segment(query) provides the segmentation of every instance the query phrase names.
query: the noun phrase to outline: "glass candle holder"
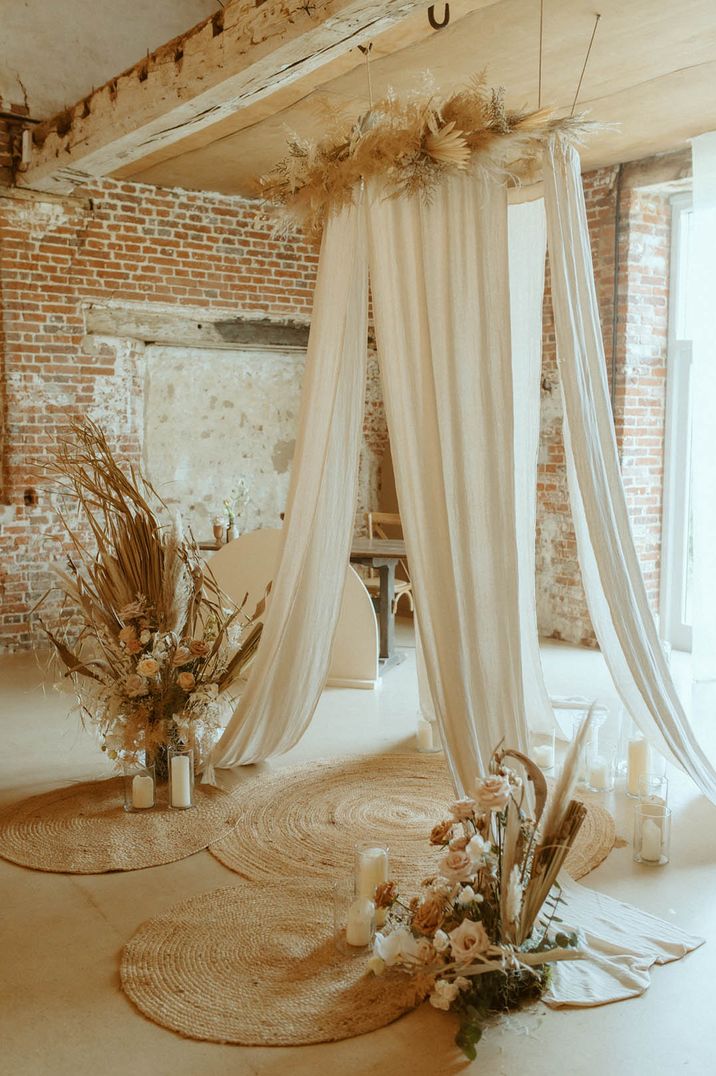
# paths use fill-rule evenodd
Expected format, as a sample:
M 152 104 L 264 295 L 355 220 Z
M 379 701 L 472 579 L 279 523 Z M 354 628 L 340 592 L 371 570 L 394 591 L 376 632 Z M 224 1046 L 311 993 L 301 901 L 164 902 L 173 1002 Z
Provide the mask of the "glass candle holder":
M 371 899 L 357 895 L 354 879 L 342 879 L 332 884 L 333 900 L 333 914 L 334 944 L 337 951 L 345 955 L 361 951 L 372 944 L 375 934 L 376 925 L 375 916 L 375 905 Z
M 378 842 L 367 842 L 356 845 L 355 854 L 355 896 L 374 901 L 376 887 L 388 881 L 390 869 L 389 848 L 386 844 Z M 380 927 L 385 922 L 386 914 L 386 909 L 375 909 L 376 925 Z
M 226 525 L 223 517 L 217 516 L 212 519 L 212 526 L 213 536 L 216 543 L 223 544 L 226 536 Z
M 616 764 L 615 753 L 607 744 L 601 747 L 597 746 L 596 750 L 590 749 L 587 753 L 587 786 L 589 791 L 598 793 L 612 791 L 615 786 L 615 772 Z
M 442 750 L 441 745 L 439 730 L 436 723 L 428 721 L 419 714 L 417 721 L 416 734 L 416 745 L 418 753 L 436 753 Z
M 640 802 L 650 802 L 666 806 L 668 799 L 668 779 L 663 774 L 651 773 L 642 774 L 639 778 L 637 794 Z
M 124 770 L 124 810 L 128 812 L 137 812 L 154 808 L 156 803 L 156 785 L 155 770 L 153 765 L 144 765 L 139 764 L 127 765 Z
M 549 732 L 533 732 L 530 737 L 530 758 L 543 772 L 550 773 L 554 771 L 555 765 L 555 731 L 554 729 Z
M 193 749 L 181 746 L 169 748 L 168 755 L 169 787 L 169 807 L 176 809 L 188 809 L 194 806 L 194 768 Z
M 650 866 L 664 865 L 669 862 L 670 852 L 671 820 L 671 810 L 664 805 L 640 800 L 635 806 L 633 858 L 635 862 Z

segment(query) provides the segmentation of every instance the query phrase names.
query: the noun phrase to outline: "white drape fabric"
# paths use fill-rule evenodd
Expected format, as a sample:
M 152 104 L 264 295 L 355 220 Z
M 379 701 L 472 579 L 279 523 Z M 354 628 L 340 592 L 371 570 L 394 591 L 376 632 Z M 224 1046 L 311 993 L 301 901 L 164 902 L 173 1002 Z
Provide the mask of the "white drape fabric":
M 578 153 L 555 138 L 545 151 L 544 178 L 549 250 L 558 357 L 564 407 L 564 433 L 569 488 L 581 570 L 590 614 L 599 645 L 621 698 L 643 732 L 661 750 L 670 754 L 712 800 L 716 801 L 716 774 L 696 740 L 677 694 L 660 642 L 649 605 L 631 532 L 621 478 L 611 413 Z
M 508 206 L 509 268 L 514 428 L 515 493 L 522 677 L 527 723 L 531 729 L 550 731 L 555 725 L 554 714 L 545 685 L 539 649 L 535 584 L 536 571 L 535 552 L 537 496 L 537 469 L 540 434 L 540 397 L 546 229 L 544 201 L 536 200 Z
M 500 182 L 480 174 L 446 178 L 428 200 L 418 197 L 384 198 L 379 190 L 370 190 L 367 210 L 373 306 L 391 447 L 430 694 L 455 783 L 459 791 L 470 790 L 500 740 L 522 749 L 527 745 L 522 688 L 515 504 L 506 191 Z
M 314 712 L 328 672 L 332 643 L 340 610 L 352 536 L 366 376 L 368 287 L 366 237 L 362 205 L 346 207 L 328 220 L 323 237 L 303 386 L 298 430 L 284 530 L 285 545 L 269 603 L 262 639 L 243 698 L 213 753 L 212 766 L 225 767 L 247 764 L 286 752 L 301 738 Z
M 585 958 L 577 961 L 558 962 L 552 965 L 552 982 L 543 1000 L 551 1007 L 591 1007 L 642 995 L 650 985 L 649 969 L 656 964 L 664 964 L 681 958 L 704 943 L 703 938 L 689 934 L 673 924 L 653 916 L 630 905 L 578 884 L 562 872 L 560 879 L 564 903 L 560 908 L 563 929 L 579 932 Z
M 716 680 L 716 482 L 714 475 L 716 396 L 716 297 L 714 291 L 714 279 L 716 267 L 716 131 L 695 138 L 692 143 L 693 175 L 693 225 L 691 231 L 693 248 L 690 252 L 688 291 L 689 320 L 693 327 L 693 350 L 691 392 L 692 420 L 691 458 L 691 497 L 693 536 L 692 631 L 692 664 L 694 680 Z

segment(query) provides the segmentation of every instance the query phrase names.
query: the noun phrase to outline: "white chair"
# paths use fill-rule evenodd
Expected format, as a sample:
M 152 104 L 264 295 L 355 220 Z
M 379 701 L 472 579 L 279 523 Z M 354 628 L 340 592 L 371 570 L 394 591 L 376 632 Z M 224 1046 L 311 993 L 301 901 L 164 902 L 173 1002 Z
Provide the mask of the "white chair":
M 327 686 L 373 689 L 379 681 L 379 646 L 377 621 L 371 598 L 357 573 L 349 566 L 347 572 L 342 604 L 333 646 Z M 218 584 L 228 596 L 240 604 L 248 593 L 248 599 L 244 608 L 250 613 L 263 596 L 267 583 L 275 578 L 281 550 L 281 530 L 271 528 L 262 528 L 245 534 L 223 546 L 208 558 L 208 564 Z

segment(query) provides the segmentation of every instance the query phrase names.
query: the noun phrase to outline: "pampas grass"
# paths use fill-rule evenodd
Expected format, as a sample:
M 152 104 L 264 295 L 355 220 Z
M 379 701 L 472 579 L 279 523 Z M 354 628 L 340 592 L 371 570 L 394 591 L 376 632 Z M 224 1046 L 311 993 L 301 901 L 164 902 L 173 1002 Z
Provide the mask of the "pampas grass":
M 165 743 L 192 741 L 198 749 L 197 736 L 215 732 L 233 686 L 242 676 L 260 641 L 265 598 L 250 617 L 222 593 L 192 538 L 183 533 L 180 517 L 165 521 L 166 507 L 152 485 L 135 467 L 120 468 L 100 427 L 87 420 L 72 423 L 55 450 L 46 475 L 62 504 L 58 515 L 72 547 L 66 570 L 57 570 L 57 586 L 64 599 L 59 628 L 41 622 L 65 675 L 74 682 L 82 715 L 99 728 L 104 747 L 113 759 L 132 758 Z M 72 505 L 87 526 L 82 530 L 70 522 L 67 506 Z
M 298 227 L 317 237 L 328 212 L 350 204 L 361 181 L 378 180 L 388 197 L 418 193 L 428 198 L 444 176 L 465 170 L 468 166 L 485 169 L 515 180 L 553 134 L 579 140 L 592 125 L 581 117 L 555 118 L 550 111 L 511 111 L 505 107 L 503 90 L 489 89 L 480 74 L 464 90 L 442 99 L 435 94 L 413 94 L 402 100 L 390 94 L 357 120 L 341 125 L 334 111 L 327 118 L 327 137 L 316 143 L 296 137 L 289 139 L 287 156 L 259 181 L 261 196 L 274 207 L 284 232 Z

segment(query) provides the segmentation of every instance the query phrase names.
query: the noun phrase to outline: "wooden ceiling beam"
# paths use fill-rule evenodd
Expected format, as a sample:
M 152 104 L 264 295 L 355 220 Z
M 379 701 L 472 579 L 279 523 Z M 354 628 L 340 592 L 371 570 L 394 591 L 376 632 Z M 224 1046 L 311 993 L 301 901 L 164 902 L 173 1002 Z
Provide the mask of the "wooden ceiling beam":
M 366 43 L 417 9 L 431 6 L 426 0 L 229 0 L 221 11 L 159 49 L 64 112 L 34 129 L 33 156 L 26 170 L 17 177 L 19 186 L 65 194 L 89 178 L 106 176 L 222 120 L 316 70 L 360 44 Z

